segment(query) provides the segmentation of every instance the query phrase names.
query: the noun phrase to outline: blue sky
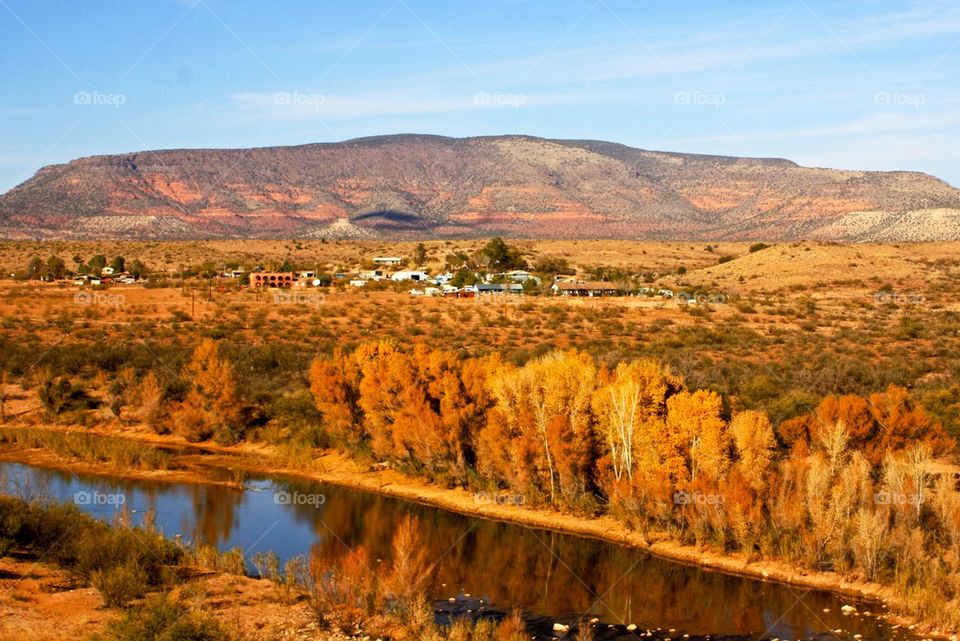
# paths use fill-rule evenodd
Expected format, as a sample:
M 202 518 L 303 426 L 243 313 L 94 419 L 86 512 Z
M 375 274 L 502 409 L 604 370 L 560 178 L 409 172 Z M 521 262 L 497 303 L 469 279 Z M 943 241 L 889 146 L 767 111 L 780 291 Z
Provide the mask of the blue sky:
M 273 0 L 0 0 L 0 192 L 28 178 L 41 166 L 89 155 L 161 148 L 232 147 L 297 144 L 399 132 L 417 132 L 461 136 L 519 133 L 548 137 L 605 139 L 647 149 L 738 155 L 786 157 L 806 165 L 858 169 L 924 170 L 960 186 L 960 3 L 875 1 L 693 2 L 626 0 L 545 1 Z

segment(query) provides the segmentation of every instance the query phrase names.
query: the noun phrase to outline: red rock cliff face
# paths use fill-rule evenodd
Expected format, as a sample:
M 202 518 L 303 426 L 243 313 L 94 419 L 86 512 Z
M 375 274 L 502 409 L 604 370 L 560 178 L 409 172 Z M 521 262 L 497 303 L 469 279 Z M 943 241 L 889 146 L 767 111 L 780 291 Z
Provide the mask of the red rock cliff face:
M 804 168 L 782 159 L 751 159 L 652 152 L 599 141 L 560 141 L 514 136 L 455 139 L 433 136 L 399 135 L 293 147 L 240 150 L 169 150 L 85 158 L 46 168 L 0 198 L 0 234 L 7 237 L 114 238 L 293 237 L 410 237 L 504 235 L 530 237 L 616 237 L 730 239 L 833 238 L 839 240 L 870 240 L 880 233 L 897 240 L 898 224 L 914 230 L 929 219 L 928 239 L 955 239 L 960 233 L 960 191 L 928 175 L 904 172 L 862 172 Z

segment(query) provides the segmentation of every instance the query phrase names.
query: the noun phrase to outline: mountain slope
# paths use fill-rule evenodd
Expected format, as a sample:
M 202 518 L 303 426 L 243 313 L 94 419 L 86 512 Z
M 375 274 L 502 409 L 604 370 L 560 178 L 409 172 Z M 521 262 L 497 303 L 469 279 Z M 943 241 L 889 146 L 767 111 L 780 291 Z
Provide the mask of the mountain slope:
M 942 181 L 921 173 L 844 171 L 801 167 L 787 160 L 722 157 L 647 151 L 601 141 L 540 139 L 518 135 L 459 139 L 421 135 L 395 135 L 309 145 L 238 150 L 168 150 L 84 158 L 40 169 L 35 176 L 0 197 L 0 235 L 7 237 L 73 238 L 334 237 L 361 238 L 502 235 L 529 237 L 619 237 L 726 239 L 934 240 L 960 238 L 960 191 Z

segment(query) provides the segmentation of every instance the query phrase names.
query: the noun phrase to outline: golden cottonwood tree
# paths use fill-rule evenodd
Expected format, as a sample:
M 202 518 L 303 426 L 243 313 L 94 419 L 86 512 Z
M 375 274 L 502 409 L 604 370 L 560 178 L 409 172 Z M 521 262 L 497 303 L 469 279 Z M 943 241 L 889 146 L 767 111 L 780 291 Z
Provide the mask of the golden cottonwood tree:
M 454 352 L 428 349 L 420 344 L 409 354 L 397 351 L 382 351 L 363 364 L 359 403 L 363 413 L 364 429 L 369 436 L 372 452 L 381 458 L 410 462 L 434 474 L 444 472 L 464 482 L 468 465 L 473 463 L 473 443 L 490 402 L 484 381 L 485 361 L 462 361 Z
M 937 456 L 954 450 L 956 444 L 943 428 L 942 424 L 933 420 L 921 407 L 912 402 L 906 389 L 892 385 L 883 392 L 872 394 L 866 398 L 854 395 L 828 396 L 821 401 L 813 413 L 789 419 L 780 425 L 780 434 L 790 446 L 802 440 L 810 444 L 816 443 L 824 430 L 829 431 L 838 423 L 842 423 L 847 430 L 850 450 L 862 451 L 874 468 L 879 468 L 883 463 L 887 453 L 904 449 L 919 441 L 926 442 Z
M 521 473 L 530 490 L 547 495 L 551 504 L 570 504 L 580 499 L 586 493 L 594 454 L 590 405 L 594 392 L 596 369 L 590 357 L 585 354 L 572 351 L 550 353 L 521 367 L 503 366 L 491 375 L 490 389 L 497 404 L 481 439 L 484 444 L 480 458 L 487 457 L 483 465 L 502 479 L 517 475 L 503 467 L 525 465 L 532 466 L 531 474 Z M 505 448 L 495 443 L 508 441 L 512 444 Z
M 738 413 L 731 421 L 730 430 L 738 456 L 737 468 L 740 474 L 754 489 L 758 490 L 764 487 L 776 446 L 776 441 L 771 423 L 765 413 L 751 410 Z
M 343 446 L 356 446 L 362 439 L 361 423 L 362 419 L 359 402 L 360 369 L 354 357 L 344 354 L 338 347 L 330 358 L 317 358 L 311 364 L 309 375 L 310 390 L 325 430 L 334 443 Z
M 648 522 L 663 521 L 670 513 L 672 486 L 669 472 L 664 463 L 668 450 L 665 425 L 667 400 L 682 389 L 682 381 L 649 360 L 620 363 L 612 375 L 603 376 L 593 399 L 595 425 L 601 456 L 597 462 L 597 482 L 606 497 L 613 512 L 636 527 L 645 527 Z
M 360 403 L 360 386 L 362 379 L 362 369 L 365 364 L 378 358 L 381 354 L 391 353 L 396 350 L 395 342 L 387 340 L 363 343 L 352 355 L 337 348 L 329 358 L 317 358 L 312 362 L 309 374 L 310 388 L 316 406 L 321 415 L 324 428 L 334 442 L 351 449 L 356 449 L 368 439 L 364 429 L 363 413 Z
M 679 380 L 665 372 L 659 365 L 650 361 L 634 361 L 620 364 L 612 375 L 598 389 L 594 395 L 593 402 L 597 434 L 609 457 L 614 476 L 618 481 L 624 478 L 631 481 L 637 464 L 653 465 L 659 456 L 657 440 L 661 422 L 666 415 L 666 404 L 668 397 L 677 392 L 681 386 Z
M 682 488 L 702 475 L 709 481 L 719 480 L 730 464 L 729 451 L 730 441 L 726 423 L 721 419 L 722 399 L 714 392 L 703 390 L 692 392 L 680 392 L 667 401 L 666 440 L 668 447 L 666 464 L 674 480 Z
M 198 441 L 214 436 L 221 442 L 232 444 L 239 439 L 242 428 L 242 407 L 236 388 L 232 370 L 229 364 L 219 356 L 216 343 L 211 339 L 205 339 L 195 348 L 191 360 L 184 368 L 183 376 L 191 385 L 184 400 L 179 404 L 173 415 L 176 431 L 189 440 Z

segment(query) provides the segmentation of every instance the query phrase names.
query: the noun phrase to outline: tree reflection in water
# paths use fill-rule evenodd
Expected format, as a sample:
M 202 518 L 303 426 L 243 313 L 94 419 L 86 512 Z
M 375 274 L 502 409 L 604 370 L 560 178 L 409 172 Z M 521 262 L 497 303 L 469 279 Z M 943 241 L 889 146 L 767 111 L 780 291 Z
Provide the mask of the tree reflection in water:
M 841 628 L 869 639 L 895 638 L 889 626 L 876 620 L 841 616 L 840 606 L 845 602 L 828 594 L 738 578 L 652 558 L 640 550 L 520 526 L 467 517 L 416 504 L 316 483 L 275 479 L 251 480 L 249 492 L 208 485 L 171 484 L 76 476 L 26 466 L 0 463 L 0 477 L 16 478 L 20 484 L 43 488 L 45 495 L 67 501 L 79 490 L 125 493 L 128 507 L 136 513 L 155 510 L 157 523 L 165 533 L 227 548 L 239 545 L 249 554 L 273 549 L 283 560 L 299 554 L 310 554 L 328 563 L 344 555 L 350 547 L 364 545 L 373 561 L 388 556 L 395 527 L 409 513 L 418 520 L 423 539 L 436 566 L 428 585 L 429 596 L 438 600 L 465 593 L 488 599 L 502 610 L 517 606 L 531 612 L 554 617 L 589 615 L 611 623 L 634 623 L 643 628 L 673 628 L 692 635 L 753 634 L 793 639 Z M 278 491 L 324 496 L 323 504 L 278 504 L 274 497 Z M 83 508 L 109 519 L 108 506 Z

